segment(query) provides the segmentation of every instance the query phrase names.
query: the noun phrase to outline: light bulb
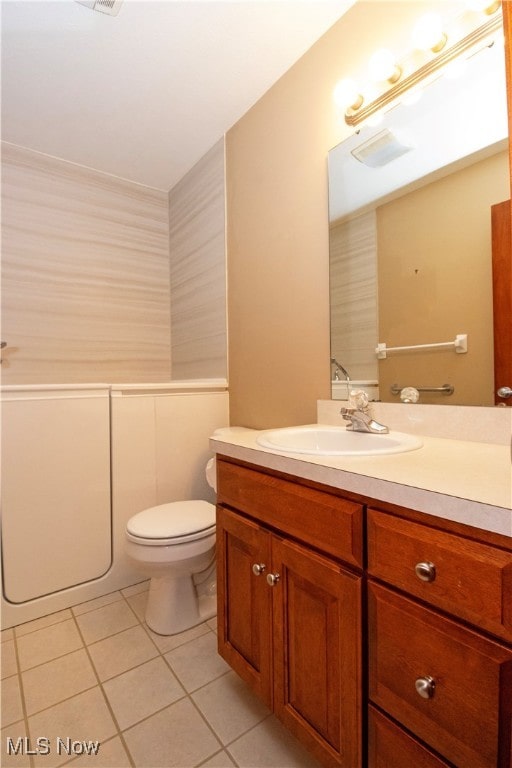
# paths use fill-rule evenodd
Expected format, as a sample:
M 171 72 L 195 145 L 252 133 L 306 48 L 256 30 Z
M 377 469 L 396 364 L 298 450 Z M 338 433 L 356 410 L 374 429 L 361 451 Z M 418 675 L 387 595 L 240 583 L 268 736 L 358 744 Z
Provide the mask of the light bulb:
M 370 59 L 368 67 L 371 78 L 376 81 L 387 81 L 391 84 L 397 82 L 401 74 L 401 68 L 397 65 L 392 52 L 387 49 L 379 49 L 374 53 Z
M 447 40 L 447 36 L 444 32 L 442 26 L 442 20 L 438 14 L 432 13 L 427 13 L 419 19 L 414 28 L 412 35 L 413 45 L 418 49 L 428 51 L 439 52 L 445 45 Z
M 345 110 L 350 108 L 356 110 L 360 108 L 364 100 L 362 95 L 360 94 L 356 84 L 353 80 L 347 78 L 339 81 L 334 90 L 333 97 L 336 104 L 340 109 Z
M 467 5 L 470 10 L 477 12 L 482 12 L 488 15 L 491 15 L 497 11 L 501 6 L 501 0 L 468 0 Z

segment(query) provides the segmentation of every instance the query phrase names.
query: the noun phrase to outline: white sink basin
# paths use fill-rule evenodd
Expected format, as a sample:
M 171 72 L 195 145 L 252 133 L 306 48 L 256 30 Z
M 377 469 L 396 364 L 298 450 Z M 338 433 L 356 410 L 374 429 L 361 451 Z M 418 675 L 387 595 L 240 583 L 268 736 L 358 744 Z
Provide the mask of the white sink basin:
M 415 436 L 391 431 L 386 434 L 378 434 L 348 431 L 345 427 L 340 427 L 316 424 L 278 429 L 263 432 L 256 440 L 257 444 L 263 447 L 278 451 L 289 453 L 320 455 L 358 456 L 363 455 L 380 455 L 400 453 L 415 450 L 422 447 L 423 443 L 421 439 Z

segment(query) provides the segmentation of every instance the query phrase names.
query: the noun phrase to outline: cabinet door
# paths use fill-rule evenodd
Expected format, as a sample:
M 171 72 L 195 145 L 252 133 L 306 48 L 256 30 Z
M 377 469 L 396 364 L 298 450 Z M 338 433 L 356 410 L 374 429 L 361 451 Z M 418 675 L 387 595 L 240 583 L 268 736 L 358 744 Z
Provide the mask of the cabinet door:
M 361 764 L 361 578 L 346 571 L 334 562 L 298 545 L 274 537 L 272 543 L 272 573 L 280 575 L 272 590 L 273 597 L 274 637 L 274 711 L 282 721 L 309 749 L 323 765 L 356 768 Z
M 271 590 L 265 578 L 270 569 L 270 534 L 255 523 L 220 506 L 217 509 L 217 572 L 218 612 L 218 649 L 220 654 L 230 665 L 251 687 L 270 708 L 272 702 L 271 631 Z M 260 566 L 260 574 L 255 573 L 254 566 Z

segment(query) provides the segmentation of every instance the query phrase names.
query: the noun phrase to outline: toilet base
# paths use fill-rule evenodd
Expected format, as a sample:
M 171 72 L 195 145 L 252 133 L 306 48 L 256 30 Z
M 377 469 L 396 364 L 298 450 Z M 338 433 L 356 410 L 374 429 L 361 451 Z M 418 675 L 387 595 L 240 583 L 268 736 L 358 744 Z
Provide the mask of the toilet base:
M 191 575 L 185 575 L 176 578 L 156 577 L 151 578 L 145 618 L 149 628 L 156 633 L 162 635 L 173 635 L 191 628 L 215 616 L 217 612 L 217 606 L 216 595 L 202 595 L 198 597 Z

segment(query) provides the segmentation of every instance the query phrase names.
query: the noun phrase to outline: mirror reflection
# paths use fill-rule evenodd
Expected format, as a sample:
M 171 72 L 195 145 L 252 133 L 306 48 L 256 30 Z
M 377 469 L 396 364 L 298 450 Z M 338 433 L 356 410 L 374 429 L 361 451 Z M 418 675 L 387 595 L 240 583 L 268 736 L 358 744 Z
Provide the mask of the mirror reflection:
M 372 399 L 395 402 L 418 398 L 420 403 L 494 405 L 491 207 L 510 197 L 504 50 L 497 42 L 468 59 L 463 73 L 456 80 L 443 76 L 428 85 L 417 104 L 398 106 L 386 113 L 378 126 L 365 126 L 329 152 L 329 208 L 332 398 L 345 400 L 351 387 L 366 388 Z M 467 351 L 456 350 L 455 338 L 467 336 Z M 395 351 L 377 355 L 379 344 Z

